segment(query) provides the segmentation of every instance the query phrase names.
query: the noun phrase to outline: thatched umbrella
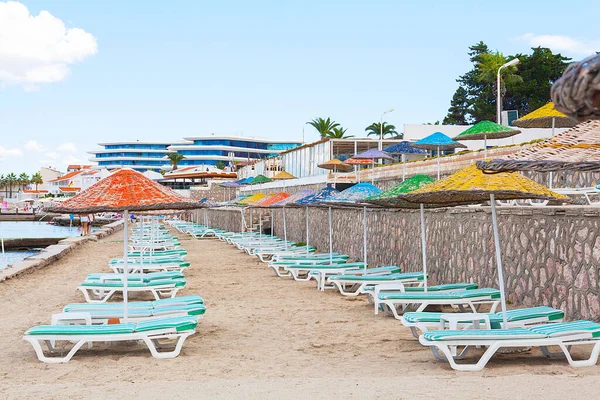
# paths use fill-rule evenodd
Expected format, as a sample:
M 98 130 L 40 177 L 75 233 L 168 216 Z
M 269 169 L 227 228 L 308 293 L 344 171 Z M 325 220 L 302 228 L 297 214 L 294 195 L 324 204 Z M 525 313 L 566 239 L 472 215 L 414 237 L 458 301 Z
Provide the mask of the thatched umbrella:
M 459 148 L 466 148 L 466 146 L 452 139 L 446 135 L 441 132 L 436 132 L 430 135 L 411 144 L 412 147 L 428 150 L 436 150 L 437 155 L 438 167 L 438 175 L 437 173 L 438 181 L 440 178 L 440 150 L 449 150 Z
M 129 211 L 181 210 L 201 208 L 204 206 L 196 202 L 192 202 L 170 189 L 155 182 L 138 172 L 131 169 L 121 169 L 96 183 L 85 190 L 58 205 L 47 208 L 48 212 L 63 213 L 63 214 L 74 213 L 123 212 L 124 228 L 124 261 L 125 265 L 123 279 L 124 318 L 127 322 L 127 308 L 128 294 L 127 290 L 128 278 L 128 270 L 126 266 L 128 261 L 128 227 Z
M 504 126 L 491 121 L 484 120 L 474 125 L 453 138 L 453 140 L 484 140 L 484 159 L 487 158 L 487 139 L 500 139 L 513 136 L 521 132 L 521 131 Z
M 371 165 L 371 161 L 368 159 L 357 159 L 353 157 L 346 160 L 345 159 L 345 163 L 354 166 L 367 165 Z M 358 170 L 356 170 L 356 179 L 359 183 L 360 181 L 360 176 Z
M 372 180 L 371 184 L 375 183 L 374 182 L 374 171 L 375 159 L 383 160 L 384 159 L 393 160 L 392 156 L 385 152 L 377 149 L 370 149 L 361 153 L 360 153 L 353 156 L 352 159 L 360 160 L 364 159 L 371 160 L 372 171 L 371 176 L 372 174 Z
M 353 167 L 347 163 L 341 161 L 338 159 L 334 158 L 326 162 L 317 165 L 319 168 L 326 169 L 333 171 L 334 177 L 334 186 L 336 185 L 336 181 L 337 177 L 336 173 L 339 171 L 342 172 L 349 172 L 353 170 Z
M 595 54 L 579 62 L 573 63 L 565 70 L 562 77 L 557 80 L 553 85 L 551 89 L 551 96 L 557 110 L 580 122 L 590 119 L 600 119 L 600 54 Z
M 514 121 L 513 120 L 513 125 L 521 128 L 553 128 L 552 136 L 554 136 L 554 128 L 570 128 L 575 126 L 577 122 L 561 112 L 555 109 L 553 102 L 550 102 L 537 109 Z
M 567 197 L 554 192 L 543 186 L 515 172 L 510 173 L 486 174 L 473 165 L 448 177 L 410 193 L 398 196 L 403 200 L 414 203 L 420 203 L 422 215 L 424 203 L 433 204 L 439 206 L 447 206 L 451 205 L 481 203 L 489 200 L 491 204 L 493 231 L 498 275 L 501 298 L 504 327 L 507 323 L 505 290 L 495 203 L 495 200 L 530 199 L 569 201 Z
M 403 165 L 403 181 L 405 180 L 406 170 L 406 154 L 415 154 L 426 155 L 427 153 L 425 150 L 412 147 L 411 142 L 407 141 L 403 141 L 401 142 L 385 148 L 384 150 L 386 153 L 394 155 L 397 154 L 401 155 L 401 161 Z
M 282 180 L 297 179 L 295 176 L 285 171 L 281 171 L 279 172 L 271 178 L 271 179 L 275 181 Z
M 399 195 L 411 192 L 434 182 L 434 179 L 425 174 L 417 174 L 407 179 L 391 188 L 384 191 L 376 195 L 365 198 L 365 202 L 385 207 L 396 207 L 401 200 L 397 199 Z

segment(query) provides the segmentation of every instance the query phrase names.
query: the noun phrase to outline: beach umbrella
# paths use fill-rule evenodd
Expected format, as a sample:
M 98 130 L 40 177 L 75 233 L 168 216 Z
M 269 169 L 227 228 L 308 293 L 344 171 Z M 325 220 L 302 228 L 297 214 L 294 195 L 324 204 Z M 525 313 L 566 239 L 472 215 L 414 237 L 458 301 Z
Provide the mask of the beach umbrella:
M 372 170 L 371 176 L 372 174 L 372 185 L 374 182 L 374 173 L 375 159 L 384 159 L 393 160 L 392 156 L 385 152 L 377 149 L 370 149 L 360 153 L 353 156 L 352 158 L 358 160 L 362 159 L 371 160 Z
M 350 158 L 346 160 L 345 159 L 345 163 L 353 166 L 367 165 L 371 165 L 371 160 L 367 159 L 360 159 Z M 360 178 L 358 170 L 356 170 L 356 178 L 358 182 L 360 182 Z
M 440 150 L 448 150 L 458 148 L 466 148 L 466 146 L 458 142 L 453 140 L 449 137 L 441 132 L 436 132 L 430 135 L 411 144 L 412 147 L 428 150 L 436 150 L 438 165 L 438 169 L 437 173 L 438 181 L 440 178 Z
M 366 198 L 364 201 L 368 203 L 386 207 L 393 207 L 399 205 L 397 204 L 403 200 L 398 199 L 398 195 L 411 192 L 434 182 L 434 179 L 425 174 L 417 174 L 390 188 L 378 194 Z
M 332 194 L 332 195 L 324 200 L 325 203 L 331 203 L 352 204 L 356 202 L 360 201 L 372 196 L 375 196 L 381 193 L 381 190 L 375 186 L 369 183 L 358 183 L 340 192 Z
M 127 265 L 128 259 L 128 220 L 130 211 L 179 210 L 195 209 L 203 207 L 199 203 L 193 202 L 170 189 L 147 178 L 140 173 L 131 169 L 120 169 L 120 170 L 101 180 L 80 193 L 57 205 L 48 208 L 48 212 L 63 213 L 61 214 L 77 213 L 123 212 L 124 228 L 124 264 Z M 123 293 L 124 311 L 124 318 L 127 322 L 128 312 L 127 306 L 128 296 L 127 288 L 128 280 L 128 268 L 125 267 L 122 278 L 124 287 Z
M 496 261 L 501 299 L 504 327 L 507 327 L 506 302 L 502 262 L 495 204 L 495 200 L 531 199 L 568 201 L 567 197 L 554 192 L 543 186 L 515 172 L 510 173 L 486 174 L 473 165 L 445 178 L 410 193 L 398 196 L 403 200 L 420 204 L 422 223 L 424 227 L 423 207 L 425 203 L 442 207 L 454 205 L 479 203 L 490 201 L 491 205 L 492 221 Z M 424 234 L 422 236 L 423 244 L 425 241 Z
M 250 195 L 238 201 L 238 204 L 245 205 L 250 205 L 255 203 L 263 199 L 266 195 L 263 193 L 255 193 L 257 194 Z
M 551 92 L 551 96 L 557 110 L 580 122 L 590 119 L 596 120 L 600 119 L 600 55 L 596 53 L 579 62 L 572 63 L 565 70 L 562 76 L 552 85 Z
M 488 172 L 534 171 L 541 172 L 563 171 L 564 170 L 594 172 L 600 171 L 600 120 L 590 120 L 545 140 L 526 147 L 514 154 L 506 156 L 501 159 L 494 159 L 490 161 L 481 161 L 476 164 L 479 168 Z
M 333 171 L 334 177 L 334 185 L 336 185 L 337 176 L 336 174 L 338 171 L 343 172 L 349 172 L 353 170 L 352 166 L 335 158 L 334 158 L 326 162 L 317 165 L 319 168 L 326 169 Z
M 240 181 L 227 181 L 220 184 L 221 187 L 226 187 L 228 190 L 228 199 L 230 202 L 231 198 L 231 188 L 237 188 L 242 186 L 244 185 L 238 182 Z
M 425 150 L 412 147 L 411 142 L 407 141 L 403 141 L 387 147 L 383 150 L 387 153 L 393 155 L 401 155 L 401 161 L 403 165 L 403 181 L 405 180 L 406 170 L 406 155 L 409 154 L 426 155 L 427 153 Z
M 500 139 L 514 136 L 522 131 L 514 129 L 501 125 L 491 121 L 484 120 L 474 125 L 456 136 L 453 140 L 484 140 L 484 159 L 487 158 L 487 139 Z
M 285 171 L 281 171 L 279 172 L 271 178 L 273 181 L 282 180 L 297 179 L 295 176 Z

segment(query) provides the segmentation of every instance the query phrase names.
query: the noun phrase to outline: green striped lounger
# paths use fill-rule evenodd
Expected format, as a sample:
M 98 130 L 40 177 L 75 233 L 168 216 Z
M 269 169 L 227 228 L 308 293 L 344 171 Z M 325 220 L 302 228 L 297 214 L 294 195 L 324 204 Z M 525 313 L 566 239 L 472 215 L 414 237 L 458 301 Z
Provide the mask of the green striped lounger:
M 507 315 L 508 328 L 523 327 L 540 324 L 561 322 L 564 317 L 564 311 L 545 306 L 536 307 L 508 310 Z M 409 327 L 416 338 L 419 337 L 418 331 L 425 332 L 430 330 L 445 329 L 447 324 L 443 327 L 441 325 L 441 317 L 446 313 L 434 312 L 407 312 L 402 315 L 401 321 L 403 325 Z M 487 329 L 500 329 L 503 320 L 502 313 L 486 313 L 487 320 L 479 320 L 479 323 L 483 325 L 489 322 Z M 461 329 L 473 329 L 473 320 L 469 314 L 465 314 L 465 321 L 458 321 L 458 327 Z
M 175 297 L 178 291 L 187 285 L 185 279 L 178 277 L 168 277 L 160 278 L 156 277 L 148 278 L 142 278 L 132 275 L 128 277 L 127 290 L 129 294 L 142 292 L 151 293 L 155 300 L 159 300 L 163 297 Z M 106 279 L 101 274 L 97 274 L 101 276 L 86 279 L 78 288 L 83 294 L 86 302 L 90 303 L 97 302 L 104 303 L 114 296 L 117 292 L 122 293 L 124 289 L 123 281 L 119 278 L 110 277 Z M 164 273 L 154 273 L 158 275 Z M 155 274 L 145 274 L 146 276 Z
M 202 304 L 190 304 L 186 305 L 155 307 L 151 307 L 144 308 L 138 307 L 130 309 L 129 306 L 127 312 L 128 321 L 135 322 L 146 320 L 170 317 L 183 316 L 194 316 L 198 318 L 205 314 L 206 310 L 206 306 Z M 80 308 L 58 314 L 54 314 L 52 318 L 52 325 L 63 322 L 74 323 L 85 323 L 88 321 L 92 324 L 107 324 L 109 319 L 116 318 L 122 320 L 124 317 L 124 312 L 123 303 L 120 303 L 120 307 L 116 308 L 114 307 L 102 309 L 88 309 Z
M 197 325 L 197 318 L 193 316 L 178 317 L 156 319 L 135 323 L 127 323 L 108 325 L 43 325 L 31 328 L 25 333 L 24 340 L 28 341 L 33 347 L 39 360 L 48 363 L 67 363 L 81 347 L 88 342 L 90 348 L 93 342 L 144 341 L 154 358 L 172 358 L 178 356 L 186 338 L 195 333 Z M 63 343 L 75 343 L 65 356 L 51 354 L 57 353 L 56 342 Z M 46 344 L 49 354 L 45 354 L 42 343 Z M 168 345 L 172 347 L 167 351 L 161 350 Z
M 127 264 L 121 263 L 113 263 L 108 266 L 116 273 L 123 273 L 126 267 L 130 274 L 139 274 L 141 270 L 143 273 L 162 272 L 179 272 L 181 273 L 190 266 L 190 262 L 182 261 L 184 260 L 178 261 L 172 260 L 161 262 L 154 262 L 150 263 L 150 260 L 142 260 L 130 260 Z
M 405 292 L 397 291 L 391 292 L 381 291 L 377 285 L 373 296 L 376 315 L 380 309 L 382 310 L 388 309 L 396 319 L 401 319 L 398 308 L 400 307 L 403 313 L 411 305 L 417 306 L 416 312 L 424 311 L 429 305 L 442 305 L 458 307 L 462 311 L 466 307 L 476 313 L 479 306 L 483 304 L 490 304 L 490 312 L 494 313 L 500 301 L 500 294 L 499 290 L 491 288 L 483 288 L 468 290 L 462 290 L 443 292 Z
M 400 267 L 381 267 L 377 268 L 367 269 L 367 274 L 356 274 L 350 273 L 330 276 L 327 278 L 328 282 L 338 289 L 341 294 L 347 296 L 357 296 L 366 293 L 365 288 L 375 285 L 393 282 L 405 284 L 420 284 L 424 278 L 423 272 L 414 272 L 400 273 Z
M 128 302 L 128 310 L 139 308 L 143 309 L 154 308 L 172 307 L 204 304 L 204 300 L 201 296 L 193 295 L 189 295 L 185 296 L 181 296 L 151 301 L 140 301 Z M 95 310 L 118 309 L 123 309 L 123 303 L 119 302 L 113 303 L 77 303 L 69 304 L 63 308 L 63 312 L 75 312 Z
M 441 330 L 425 332 L 419 339 L 420 343 L 431 348 L 435 357 L 441 360 L 447 360 L 453 369 L 461 371 L 478 371 L 483 369 L 492 357 L 500 348 L 521 347 L 540 347 L 542 354 L 548 357 L 564 356 L 572 367 L 593 366 L 597 364 L 600 353 L 600 323 L 582 320 L 578 321 L 539 325 L 526 328 L 479 330 Z M 571 353 L 572 346 L 592 345 L 591 355 L 588 359 L 580 360 L 573 360 Z M 487 347 L 482 356 L 474 363 L 456 362 L 464 359 L 468 351 L 475 346 L 482 346 Z M 562 352 L 553 353 L 548 350 L 548 346 L 558 346 Z M 463 348 L 458 354 L 458 348 Z
M 332 257 L 334 258 L 308 260 L 304 259 L 292 260 L 272 261 L 268 263 L 268 267 L 272 268 L 275 272 L 277 276 L 282 277 L 287 277 L 292 276 L 290 271 L 288 269 L 289 266 L 310 266 L 319 265 L 342 264 L 347 263 L 347 258 L 342 258 Z

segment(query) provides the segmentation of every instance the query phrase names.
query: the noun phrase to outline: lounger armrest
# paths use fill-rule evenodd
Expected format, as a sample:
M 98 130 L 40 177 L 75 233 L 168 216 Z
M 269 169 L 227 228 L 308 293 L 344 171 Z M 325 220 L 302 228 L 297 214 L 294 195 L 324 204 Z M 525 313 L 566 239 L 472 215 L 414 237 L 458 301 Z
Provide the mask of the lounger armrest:
M 51 320 L 51 325 L 57 325 L 61 324 L 65 322 L 74 321 L 85 321 L 85 325 L 92 325 L 92 320 L 91 313 L 87 312 L 63 312 L 61 313 L 53 314 Z
M 397 291 L 405 292 L 405 285 L 401 282 L 395 282 L 391 283 L 384 283 L 375 285 L 374 292 L 375 299 L 376 298 L 378 298 L 379 293 L 382 291 L 399 290 Z

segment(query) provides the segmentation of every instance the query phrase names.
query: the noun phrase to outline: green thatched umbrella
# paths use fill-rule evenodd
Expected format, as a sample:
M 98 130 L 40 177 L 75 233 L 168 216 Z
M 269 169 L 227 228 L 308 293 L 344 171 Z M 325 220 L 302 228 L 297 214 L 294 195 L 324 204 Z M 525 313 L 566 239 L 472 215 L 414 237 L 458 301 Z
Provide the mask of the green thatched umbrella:
M 434 179 L 424 174 L 418 174 L 411 177 L 389 189 L 378 194 L 367 198 L 363 201 L 373 204 L 386 207 L 397 207 L 399 203 L 404 200 L 397 199 L 399 195 L 408 193 L 434 182 Z M 406 204 L 409 208 L 410 205 Z
M 476 124 L 464 131 L 452 139 L 457 141 L 468 140 L 484 140 L 484 158 L 487 158 L 487 139 L 500 139 L 513 136 L 521 132 L 521 131 L 504 126 L 491 121 L 482 121 Z

